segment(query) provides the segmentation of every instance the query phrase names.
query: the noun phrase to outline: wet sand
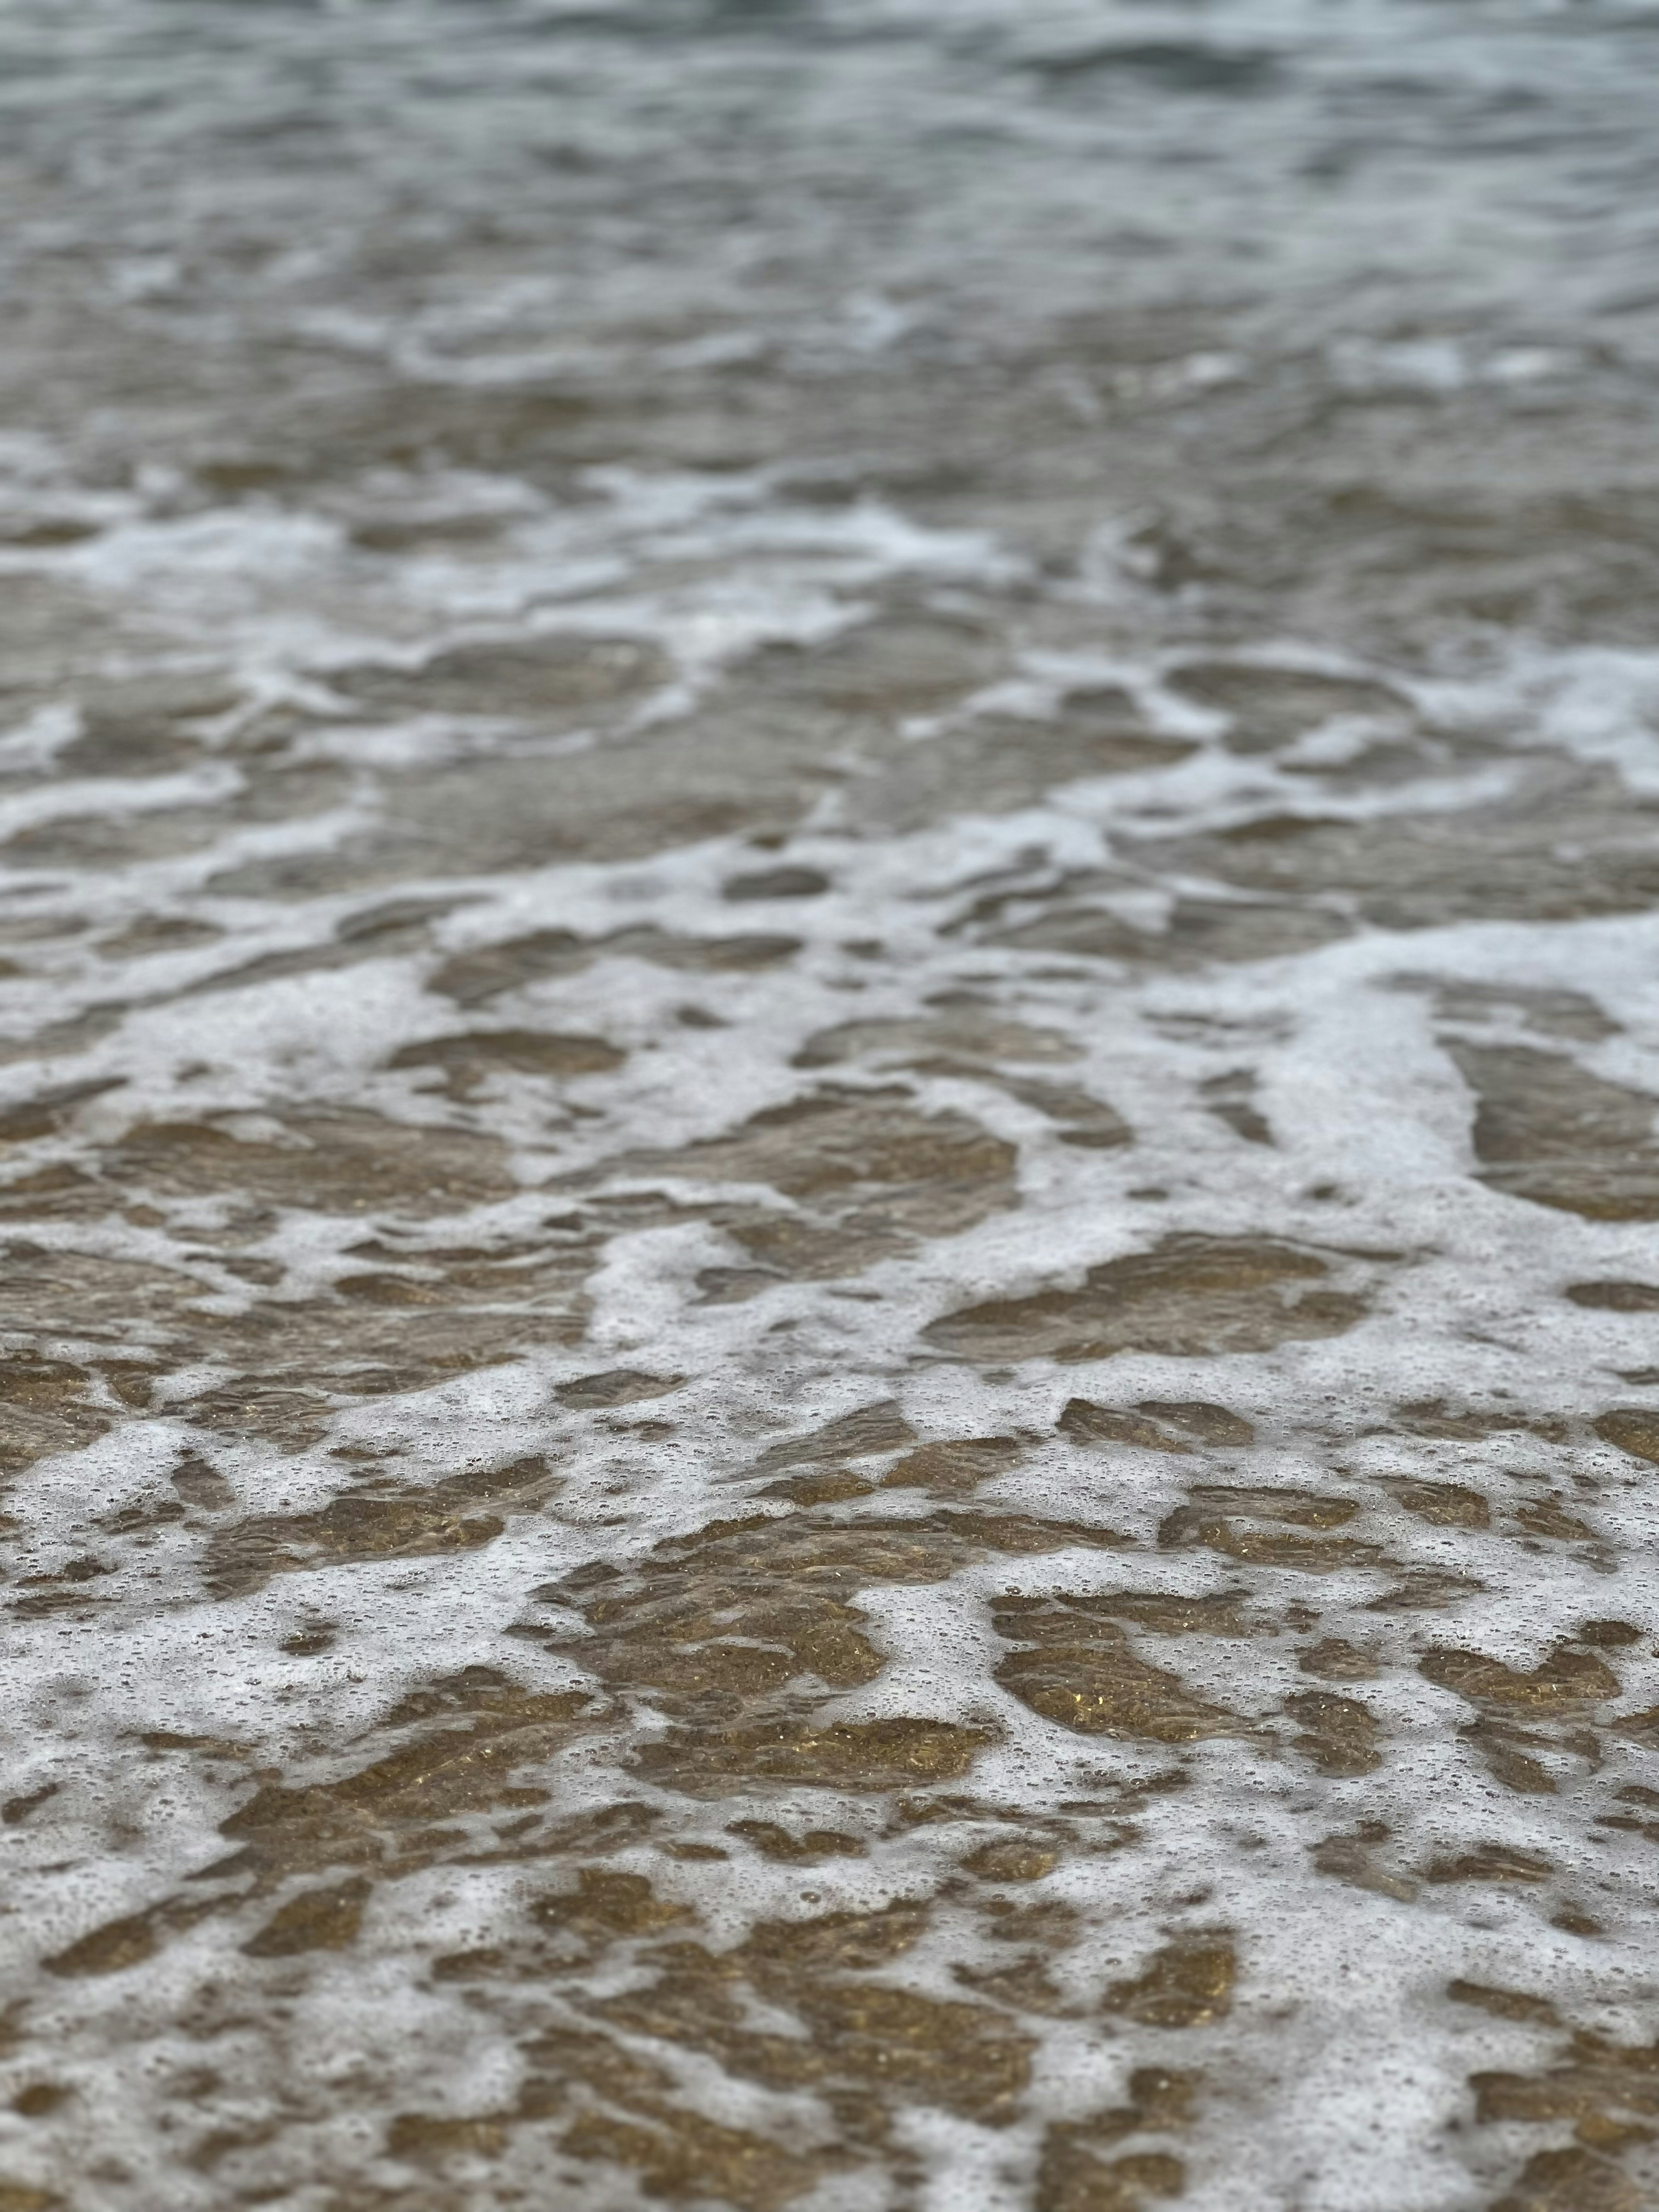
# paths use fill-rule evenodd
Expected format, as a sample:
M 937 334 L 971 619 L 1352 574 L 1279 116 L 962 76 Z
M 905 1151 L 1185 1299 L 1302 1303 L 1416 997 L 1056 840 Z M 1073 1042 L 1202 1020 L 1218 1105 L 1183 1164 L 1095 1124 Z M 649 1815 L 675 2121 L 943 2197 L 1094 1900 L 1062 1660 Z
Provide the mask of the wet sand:
M 0 1469 L 7 1483 L 0 2212 L 1634 2212 L 1657 2202 L 1659 1534 L 1659 544 L 1651 18 L 1619 9 L 992 7 L 873 0 L 641 7 L 14 3 L 0 9 Z

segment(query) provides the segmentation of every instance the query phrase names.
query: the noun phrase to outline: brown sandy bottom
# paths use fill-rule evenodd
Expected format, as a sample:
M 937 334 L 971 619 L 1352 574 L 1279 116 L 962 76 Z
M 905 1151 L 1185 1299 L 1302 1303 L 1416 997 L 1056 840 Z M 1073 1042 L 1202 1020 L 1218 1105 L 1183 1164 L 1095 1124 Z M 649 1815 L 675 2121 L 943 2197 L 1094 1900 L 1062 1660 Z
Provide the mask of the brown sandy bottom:
M 0 33 L 52 67 L 0 70 L 21 313 L 0 335 L 0 1625 L 8 1694 L 0 1799 L 0 2212 L 1643 2212 L 1659 2204 L 1659 653 L 1641 192 L 1595 183 L 1650 137 L 1649 33 L 1621 20 L 1227 17 L 926 10 L 879 0 L 744 5 L 259 9 L 90 0 L 76 25 L 20 0 Z

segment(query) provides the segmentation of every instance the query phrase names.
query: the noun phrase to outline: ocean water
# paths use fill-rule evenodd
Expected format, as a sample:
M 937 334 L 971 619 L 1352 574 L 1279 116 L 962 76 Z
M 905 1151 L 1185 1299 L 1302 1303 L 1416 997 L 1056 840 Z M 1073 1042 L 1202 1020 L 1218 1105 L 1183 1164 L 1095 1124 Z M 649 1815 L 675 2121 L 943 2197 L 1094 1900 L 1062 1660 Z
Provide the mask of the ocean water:
M 1659 15 L 1600 0 L 0 0 L 0 1462 L 5 1488 L 0 2212 L 1636 2212 L 1659 2202 Z

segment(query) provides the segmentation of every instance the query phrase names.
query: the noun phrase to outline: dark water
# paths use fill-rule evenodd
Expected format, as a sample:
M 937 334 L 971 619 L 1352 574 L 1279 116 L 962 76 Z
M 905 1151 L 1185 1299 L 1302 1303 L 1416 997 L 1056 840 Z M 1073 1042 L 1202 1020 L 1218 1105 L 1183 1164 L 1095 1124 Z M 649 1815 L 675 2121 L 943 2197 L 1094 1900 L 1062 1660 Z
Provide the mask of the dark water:
M 1659 1221 L 1659 16 L 1603 6 L 548 4 L 0 0 L 0 1465 L 9 1483 L 0 2212 L 1636 2212 L 1658 2200 L 1656 1927 Z

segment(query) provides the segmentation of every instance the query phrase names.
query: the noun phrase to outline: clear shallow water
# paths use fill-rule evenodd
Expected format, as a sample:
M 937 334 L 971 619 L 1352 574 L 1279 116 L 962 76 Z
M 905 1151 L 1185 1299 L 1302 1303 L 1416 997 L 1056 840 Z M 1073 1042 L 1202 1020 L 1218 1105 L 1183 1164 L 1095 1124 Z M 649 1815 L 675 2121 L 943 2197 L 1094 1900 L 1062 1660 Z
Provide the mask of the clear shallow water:
M 1654 1467 L 1659 1457 L 1656 738 L 1652 18 L 1615 10 L 194 5 L 0 9 L 6 319 L 0 350 L 0 956 L 8 1680 L 4 2205 L 830 2209 L 1631 2212 L 1653 2197 Z

